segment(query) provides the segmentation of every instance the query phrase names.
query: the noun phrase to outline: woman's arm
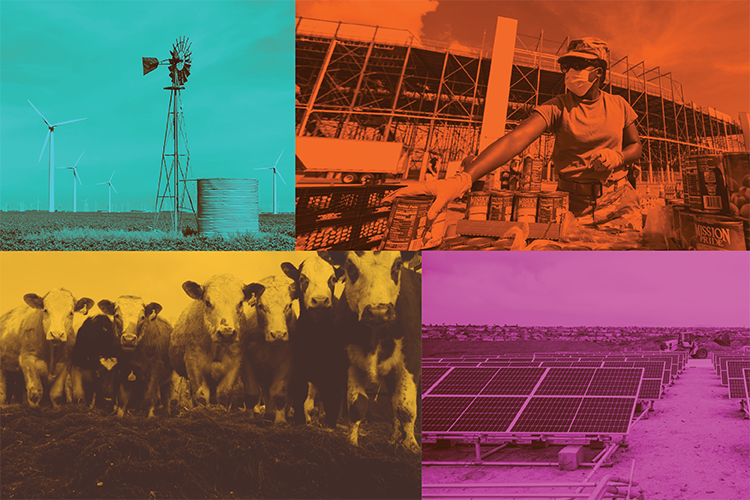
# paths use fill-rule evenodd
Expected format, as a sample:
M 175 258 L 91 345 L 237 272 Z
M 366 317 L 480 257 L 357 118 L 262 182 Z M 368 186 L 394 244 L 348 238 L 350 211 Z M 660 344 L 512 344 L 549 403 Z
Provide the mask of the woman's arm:
M 539 113 L 532 112 L 531 116 L 519 124 L 514 130 L 497 140 L 488 147 L 464 170 L 471 175 L 473 182 L 511 160 L 516 155 L 520 153 L 541 136 L 548 126 L 545 120 Z M 640 157 L 640 143 L 638 143 L 639 153 Z M 638 139 L 636 130 L 636 141 Z
M 630 123 L 623 131 L 622 149 L 623 159 L 623 163 L 629 163 L 638 161 L 642 154 L 642 148 L 638 132 L 635 123 Z

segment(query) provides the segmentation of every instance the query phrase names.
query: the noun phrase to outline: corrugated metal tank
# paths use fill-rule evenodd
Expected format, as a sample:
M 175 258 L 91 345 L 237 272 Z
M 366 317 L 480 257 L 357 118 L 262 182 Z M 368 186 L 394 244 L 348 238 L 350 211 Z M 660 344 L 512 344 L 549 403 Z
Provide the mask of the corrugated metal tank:
M 241 232 L 259 232 L 259 212 L 258 179 L 234 179 L 218 178 L 216 179 L 197 179 L 198 231 L 202 234 L 215 234 L 226 235 Z

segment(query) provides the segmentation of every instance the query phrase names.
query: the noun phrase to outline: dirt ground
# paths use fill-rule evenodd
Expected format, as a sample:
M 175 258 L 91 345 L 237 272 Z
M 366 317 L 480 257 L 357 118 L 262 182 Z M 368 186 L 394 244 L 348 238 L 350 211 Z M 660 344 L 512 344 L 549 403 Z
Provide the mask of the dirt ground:
M 628 435 L 628 447 L 619 449 L 612 457 L 612 467 L 601 467 L 591 479 L 596 481 L 609 474 L 625 478 L 630 475 L 631 463 L 635 460 L 634 479 L 647 500 L 745 500 L 750 498 L 750 420 L 745 419 L 738 400 L 728 400 L 728 389 L 722 386 L 709 360 L 691 359 L 684 371 L 662 399 L 656 401 L 648 419 L 637 422 Z M 471 466 L 423 466 L 423 484 L 456 483 L 582 482 L 592 469 L 587 467 L 567 472 L 551 467 Z M 531 450 L 526 447 L 505 449 L 491 456 L 491 461 L 557 461 L 557 453 L 563 446 L 551 446 L 544 450 Z M 474 448 L 470 445 L 458 445 L 444 450 L 428 444 L 423 446 L 423 462 L 434 460 L 473 460 Z M 589 460 L 596 452 L 587 449 L 583 460 Z M 571 492 L 571 488 L 558 491 Z

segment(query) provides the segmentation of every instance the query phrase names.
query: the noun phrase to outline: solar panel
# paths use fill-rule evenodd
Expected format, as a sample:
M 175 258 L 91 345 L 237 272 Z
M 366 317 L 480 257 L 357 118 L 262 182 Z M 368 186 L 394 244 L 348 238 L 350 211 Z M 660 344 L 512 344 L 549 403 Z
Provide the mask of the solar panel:
M 537 384 L 545 371 L 544 368 L 526 367 L 509 367 L 498 369 L 497 373 L 483 389 L 480 394 L 487 395 L 529 395 Z
M 741 360 L 729 360 L 727 363 L 727 368 L 728 378 L 736 378 L 743 379 L 743 368 L 750 368 L 750 360 L 745 361 Z
M 572 367 L 593 367 L 597 368 L 602 366 L 602 361 L 575 361 L 572 363 Z
M 638 395 L 638 399 L 658 399 L 661 397 L 661 393 L 662 381 L 659 379 L 644 379 L 641 383 L 641 387 Z
M 454 367 L 445 372 L 446 368 L 430 368 L 429 379 L 433 384 L 423 397 L 423 433 L 575 433 L 626 432 L 634 411 L 636 397 L 657 399 L 661 390 L 661 378 L 642 382 L 644 367 L 630 368 L 514 367 L 482 368 Z
M 729 388 L 729 395 L 730 399 L 743 399 L 747 397 L 744 375 L 744 369 L 750 368 L 750 360 L 728 360 L 726 364 L 728 369 L 721 374 L 726 374 Z
M 465 411 L 468 405 L 476 398 L 465 396 L 459 397 L 427 397 L 423 398 L 422 409 L 422 426 L 423 432 L 447 432 L 459 416 Z
M 743 369 L 745 384 L 746 389 L 747 397 L 750 398 L 750 369 Z
M 527 405 L 521 413 L 510 431 L 514 432 L 568 432 L 583 398 L 569 397 L 532 397 Z
M 543 395 L 584 395 L 594 375 L 596 369 L 588 368 L 550 368 L 548 373 L 534 394 Z
M 596 372 L 586 394 L 587 396 L 637 396 L 642 378 L 643 368 L 599 368 Z
M 431 394 L 452 395 L 474 395 L 479 394 L 479 392 L 495 374 L 499 368 L 470 368 L 460 367 L 454 369 L 439 383 L 430 391 Z
M 572 361 L 542 361 L 541 365 L 539 366 L 544 367 L 571 367 L 573 363 Z
M 447 367 L 427 367 L 423 366 L 422 371 L 422 386 L 423 392 L 427 392 L 438 380 L 451 369 Z
M 633 414 L 636 398 L 631 398 L 600 397 L 602 398 L 584 398 L 577 414 L 570 428 L 570 432 L 580 432 L 591 433 L 598 432 L 627 433 Z
M 739 378 L 733 379 L 728 379 L 729 391 L 729 399 L 744 399 L 748 397 L 747 395 L 744 378 Z
M 512 421 L 527 399 L 526 397 L 477 397 L 451 428 L 452 432 L 505 432 Z

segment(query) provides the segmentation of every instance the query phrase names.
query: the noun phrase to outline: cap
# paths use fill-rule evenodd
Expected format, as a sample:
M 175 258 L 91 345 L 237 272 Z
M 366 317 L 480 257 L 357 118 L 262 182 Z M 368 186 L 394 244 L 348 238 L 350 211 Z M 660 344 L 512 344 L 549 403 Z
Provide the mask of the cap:
M 608 57 L 609 49 L 606 42 L 598 38 L 592 37 L 585 37 L 571 40 L 566 53 L 558 58 L 558 64 L 562 60 L 569 57 L 576 57 L 586 59 L 599 59 L 604 61 L 608 61 Z

